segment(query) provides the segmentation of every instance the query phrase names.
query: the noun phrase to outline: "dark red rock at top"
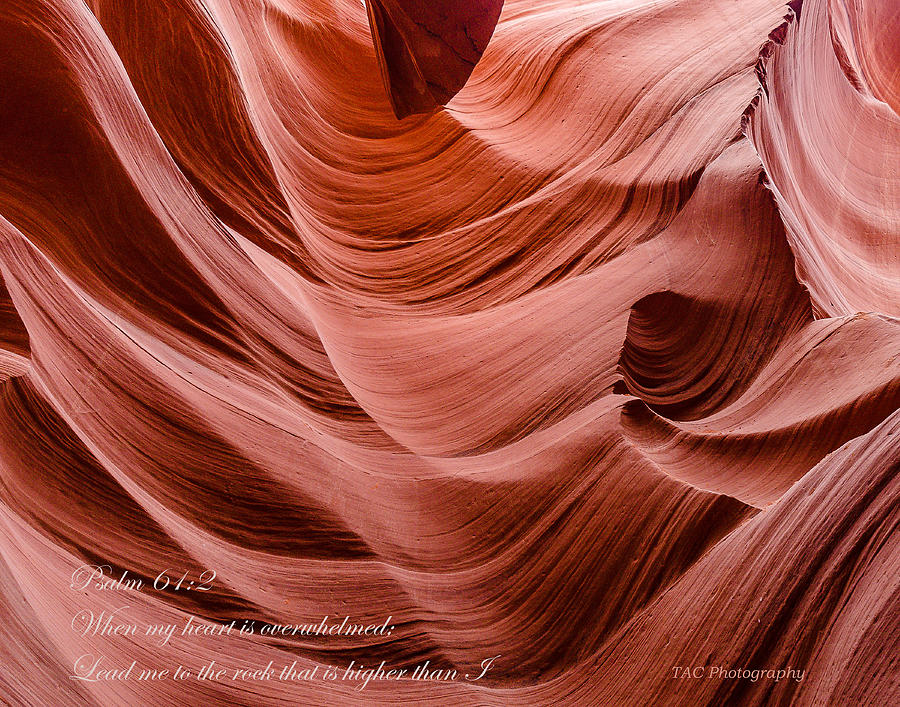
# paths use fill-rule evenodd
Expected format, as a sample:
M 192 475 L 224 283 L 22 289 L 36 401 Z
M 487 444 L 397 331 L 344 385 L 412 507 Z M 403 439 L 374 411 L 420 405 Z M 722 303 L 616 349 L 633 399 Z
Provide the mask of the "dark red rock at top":
M 464 86 L 489 43 L 503 6 L 503 0 L 366 0 L 368 15 L 381 73 L 395 114 L 400 118 L 417 113 L 427 113 L 446 103 Z

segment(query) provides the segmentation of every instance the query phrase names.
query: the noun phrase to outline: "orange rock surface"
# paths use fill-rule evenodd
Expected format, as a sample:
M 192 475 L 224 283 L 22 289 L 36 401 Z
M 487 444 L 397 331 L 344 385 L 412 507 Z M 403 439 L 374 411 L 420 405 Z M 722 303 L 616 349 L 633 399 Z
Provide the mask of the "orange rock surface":
M 707 0 L 441 0 L 3 0 L 0 17 L 0 616 L 0 703 L 15 705 L 825 705 L 896 705 L 900 584 L 900 77 L 897 72 L 900 13 L 892 0 Z M 277 679 L 281 665 L 322 672 L 355 666 L 457 670 L 456 680 Z M 264 635 L 261 626 L 317 624 L 347 616 L 358 625 L 391 623 L 390 635 Z M 142 581 L 140 592 L 73 587 L 73 573 L 86 564 Z M 132 665 L 156 669 L 190 668 L 189 679 L 72 679 Z M 90 633 L 74 617 L 121 609 L 139 635 Z M 232 671 L 276 667 L 273 679 L 197 679 L 196 670 L 213 662 Z M 214 625 L 218 635 L 146 636 L 145 627 L 188 622 Z M 802 678 L 715 678 L 714 670 L 802 671 Z M 209 590 L 174 590 L 175 580 L 205 582 Z

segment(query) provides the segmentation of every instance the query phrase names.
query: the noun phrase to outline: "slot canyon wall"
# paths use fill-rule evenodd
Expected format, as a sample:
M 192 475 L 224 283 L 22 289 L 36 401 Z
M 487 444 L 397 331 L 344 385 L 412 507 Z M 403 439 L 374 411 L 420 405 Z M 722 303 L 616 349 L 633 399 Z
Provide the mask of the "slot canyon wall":
M 12 705 L 888 705 L 900 701 L 900 43 L 900 5 L 888 0 L 439 0 L 4 0 L 0 6 L 0 616 L 0 702 Z M 343 621 L 390 628 L 359 636 L 275 629 Z M 230 671 L 274 667 L 274 677 L 197 676 L 211 662 Z M 398 678 L 346 676 L 350 666 L 408 671 Z M 782 677 L 726 677 L 729 670 L 782 671 Z M 138 632 L 97 630 L 113 611 L 117 624 L 138 626 Z M 140 669 L 175 670 L 191 675 L 138 678 Z M 167 641 L 146 632 L 154 625 L 178 627 Z M 140 589 L 103 586 L 124 577 L 142 582 Z M 448 674 L 412 677 L 425 664 Z M 291 664 L 305 679 L 278 676 Z

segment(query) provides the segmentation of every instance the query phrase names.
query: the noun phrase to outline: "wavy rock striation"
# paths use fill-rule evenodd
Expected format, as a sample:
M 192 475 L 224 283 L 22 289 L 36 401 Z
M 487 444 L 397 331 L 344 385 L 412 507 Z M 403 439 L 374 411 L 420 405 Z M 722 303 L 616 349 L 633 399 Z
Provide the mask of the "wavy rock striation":
M 0 701 L 16 705 L 220 704 L 705 705 L 738 704 L 891 704 L 897 695 L 900 349 L 900 237 L 895 7 L 889 2 L 807 0 L 786 25 L 780 0 L 533 1 L 431 3 L 342 0 L 8 0 L 0 5 L 0 568 Z M 390 636 L 174 636 L 165 644 L 127 635 L 79 635 L 71 626 L 77 611 L 110 611 L 109 595 L 70 589 L 70 575 L 87 562 L 152 583 L 162 569 L 217 574 L 209 592 L 144 591 L 128 593 L 128 616 L 138 623 L 318 624 L 325 616 L 394 625 Z M 102 655 L 108 666 L 285 665 L 439 666 L 477 675 L 484 659 L 499 656 L 484 679 L 447 681 L 278 681 L 72 680 L 84 655 Z M 805 671 L 803 680 L 674 679 L 676 666 Z
M 773 36 L 760 61 L 763 88 L 746 129 L 765 166 L 797 260 L 798 278 L 809 290 L 816 312 L 825 317 L 872 311 L 900 317 L 900 81 L 896 38 L 900 32 L 900 9 L 895 3 L 848 0 L 806 0 L 802 6 L 802 22 L 787 22 Z
M 452 0 L 373 0 L 366 5 L 380 70 L 395 114 L 400 119 L 414 113 L 427 113 L 448 102 L 465 84 L 486 48 L 500 16 L 503 0 L 472 0 L 462 3 Z

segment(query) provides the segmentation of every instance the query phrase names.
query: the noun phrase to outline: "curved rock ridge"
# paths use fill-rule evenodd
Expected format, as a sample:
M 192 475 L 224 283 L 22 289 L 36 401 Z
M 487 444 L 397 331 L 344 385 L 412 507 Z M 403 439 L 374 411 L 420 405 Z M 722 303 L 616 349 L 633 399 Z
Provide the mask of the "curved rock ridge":
M 800 22 L 787 21 L 773 36 L 759 63 L 764 88 L 749 116 L 746 131 L 763 162 L 797 260 L 798 278 L 809 290 L 817 314 L 825 318 L 872 310 L 900 317 L 900 83 L 896 37 L 900 34 L 900 10 L 896 3 L 847 0 L 805 0 Z
M 463 86 L 483 54 L 500 16 L 503 0 L 470 0 L 464 3 L 453 0 L 370 0 L 366 5 L 377 57 L 383 81 L 396 117 L 403 118 L 414 113 L 427 113 L 448 102 Z
M 0 611 L 0 703 L 15 705 L 724 705 L 885 705 L 897 702 L 900 487 L 900 353 L 896 8 L 887 0 L 741 0 L 522 0 L 426 3 L 397 0 L 5 0 L 0 6 Z M 118 610 L 136 625 L 255 625 L 254 633 L 174 634 L 168 641 L 79 630 L 73 616 Z M 76 679 L 96 656 L 108 667 L 276 669 L 273 679 Z M 282 665 L 320 673 L 351 664 L 407 670 L 402 680 L 276 679 Z M 390 624 L 384 636 L 273 634 L 259 627 L 313 625 L 346 617 L 354 624 Z M 72 573 L 87 564 L 143 581 L 140 592 L 73 590 Z M 163 570 L 196 579 L 215 571 L 209 591 L 156 590 L 152 582 Z M 458 677 L 425 681 L 408 675 L 425 662 Z

